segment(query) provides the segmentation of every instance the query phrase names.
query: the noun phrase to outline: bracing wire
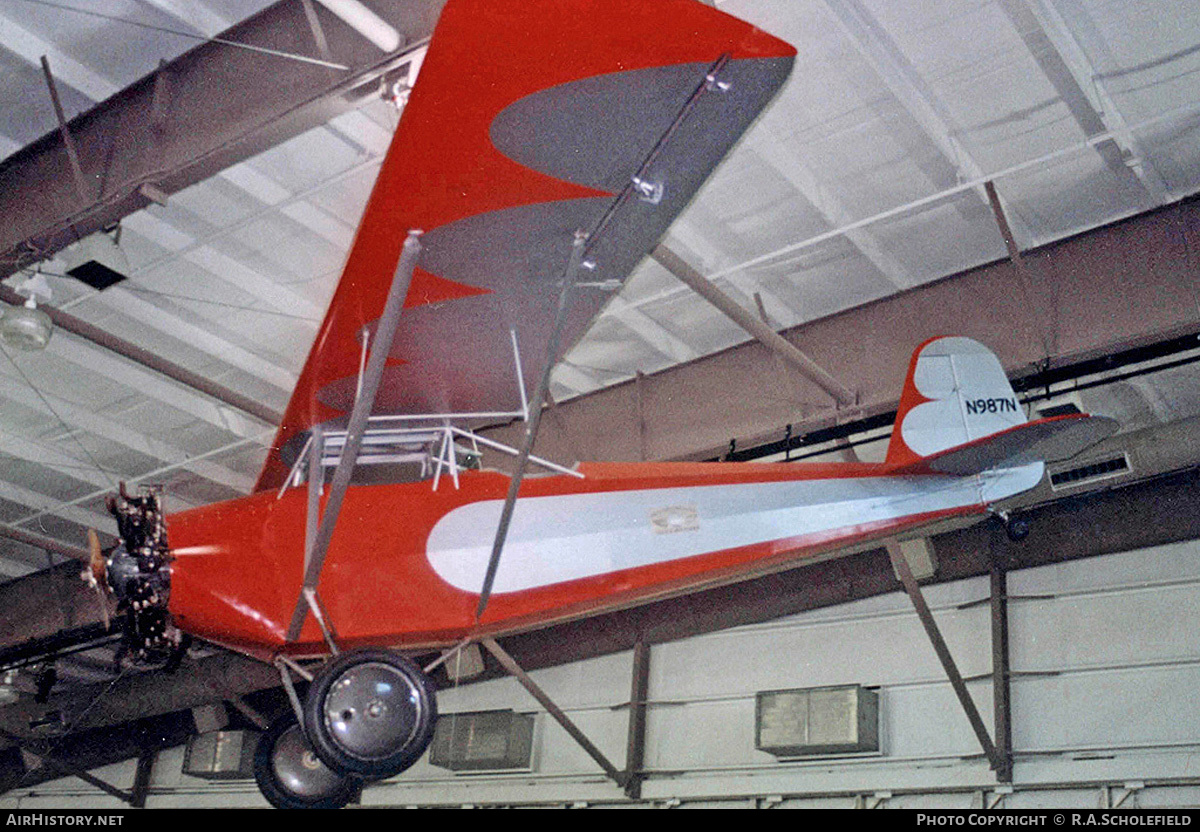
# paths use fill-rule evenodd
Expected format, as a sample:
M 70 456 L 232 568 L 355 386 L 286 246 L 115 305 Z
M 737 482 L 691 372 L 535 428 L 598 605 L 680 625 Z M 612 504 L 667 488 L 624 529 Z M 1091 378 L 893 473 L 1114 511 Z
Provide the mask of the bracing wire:
M 107 479 L 112 487 L 116 488 L 119 477 L 102 465 L 77 436 L 74 428 L 65 420 L 42 392 L 32 381 L 6 349 L 0 349 L 9 363 L 29 388 L 35 393 L 46 409 L 50 412 L 63 428 L 70 439 L 74 442 L 87 458 L 93 467 Z
M 17 1 L 92 17 L 202 42 L 215 43 L 268 55 L 344 71 L 350 69 L 346 65 L 311 57 L 240 42 L 218 37 L 212 37 L 135 20 L 89 9 L 85 9 L 46 0 L 15 0 Z

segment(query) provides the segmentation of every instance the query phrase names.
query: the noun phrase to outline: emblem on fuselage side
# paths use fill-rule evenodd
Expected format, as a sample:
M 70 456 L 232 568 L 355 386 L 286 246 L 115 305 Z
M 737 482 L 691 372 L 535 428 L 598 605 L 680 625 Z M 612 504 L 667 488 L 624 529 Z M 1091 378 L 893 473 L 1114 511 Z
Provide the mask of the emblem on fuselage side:
M 652 529 L 655 534 L 670 534 L 680 532 L 697 530 L 699 526 L 698 510 L 693 506 L 669 506 L 654 510 L 649 514 Z

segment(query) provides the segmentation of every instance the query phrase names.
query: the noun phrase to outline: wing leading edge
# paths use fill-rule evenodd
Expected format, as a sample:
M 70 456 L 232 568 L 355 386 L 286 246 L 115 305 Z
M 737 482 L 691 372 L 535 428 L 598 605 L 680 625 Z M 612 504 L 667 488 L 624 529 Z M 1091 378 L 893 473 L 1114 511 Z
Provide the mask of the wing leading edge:
M 280 486 L 300 438 L 313 425 L 344 419 L 352 405 L 361 357 L 361 336 L 378 322 L 407 230 L 423 229 L 423 247 L 375 406 L 375 413 L 444 413 L 519 409 L 518 374 L 511 341 L 516 335 L 524 380 L 538 378 L 553 321 L 560 277 L 577 230 L 590 231 L 588 258 L 594 265 L 589 284 L 623 282 L 785 80 L 795 52 L 788 44 L 694 0 L 524 0 L 520 3 L 450 0 L 439 22 L 416 85 L 380 172 L 341 277 L 255 490 Z M 562 344 L 574 344 L 610 296 L 608 291 L 581 289 L 576 292 Z M 638 174 L 653 193 L 639 196 L 629 185 Z

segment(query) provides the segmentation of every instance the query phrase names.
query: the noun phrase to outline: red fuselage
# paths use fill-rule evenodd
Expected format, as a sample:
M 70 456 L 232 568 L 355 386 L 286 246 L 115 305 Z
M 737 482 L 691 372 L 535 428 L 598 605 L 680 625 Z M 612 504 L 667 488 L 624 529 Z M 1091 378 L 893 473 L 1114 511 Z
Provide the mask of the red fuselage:
M 582 464 L 583 479 L 560 475 L 525 480 L 496 590 L 481 622 L 475 619 L 480 574 L 496 525 L 480 513 L 501 503 L 510 480 L 497 472 L 464 472 L 457 488 L 445 477 L 436 492 L 428 482 L 352 487 L 347 494 L 317 589 L 341 644 L 347 647 L 370 645 L 413 647 L 451 644 L 470 634 L 505 632 L 600 612 L 773 569 L 823 551 L 941 517 L 983 511 L 976 485 L 962 478 L 888 476 L 886 466 L 866 464 L 796 465 L 721 463 Z M 180 629 L 264 658 L 279 653 L 306 654 L 326 652 L 320 630 L 310 615 L 298 640 L 289 644 L 284 637 L 300 594 L 304 557 L 306 489 L 298 486 L 282 493 L 266 492 L 169 516 L 169 540 L 173 557 L 170 611 Z

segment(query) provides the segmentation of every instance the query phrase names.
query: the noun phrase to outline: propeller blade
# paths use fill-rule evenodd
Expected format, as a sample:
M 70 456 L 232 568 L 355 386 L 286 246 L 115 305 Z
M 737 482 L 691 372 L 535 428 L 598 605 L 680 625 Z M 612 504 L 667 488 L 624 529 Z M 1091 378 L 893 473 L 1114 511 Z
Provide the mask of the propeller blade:
M 89 564 L 82 576 L 89 585 L 96 591 L 102 618 L 106 632 L 111 627 L 106 590 L 106 562 L 96 530 L 89 528 L 87 534 L 89 557 Z
M 87 534 L 89 557 L 89 564 L 92 577 L 98 584 L 104 582 L 106 575 L 106 562 L 102 552 L 100 541 L 96 530 L 88 528 Z
M 480 621 L 489 602 L 520 486 L 523 479 L 540 425 L 542 411 L 548 392 L 551 374 L 558 355 L 560 341 L 567 317 L 571 289 L 583 258 L 583 254 L 588 238 L 583 232 L 576 232 L 571 254 L 564 275 L 555 322 L 547 347 L 547 353 L 543 373 L 527 414 L 526 429 L 523 444 L 502 510 L 476 612 L 476 621 Z

